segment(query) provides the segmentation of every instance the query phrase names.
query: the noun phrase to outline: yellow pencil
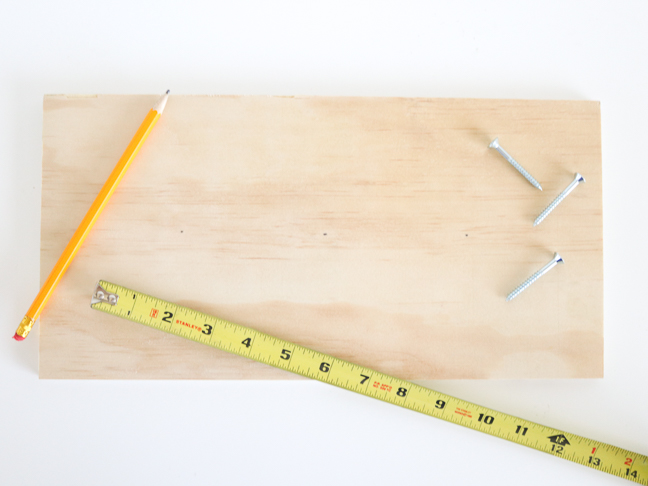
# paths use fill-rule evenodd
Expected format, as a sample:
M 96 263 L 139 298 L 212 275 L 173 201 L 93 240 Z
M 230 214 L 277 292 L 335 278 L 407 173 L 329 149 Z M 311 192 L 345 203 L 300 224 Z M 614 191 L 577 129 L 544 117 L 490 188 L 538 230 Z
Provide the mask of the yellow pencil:
M 99 216 L 127 170 L 162 113 L 168 99 L 169 91 L 167 91 L 149 112 L 123 154 L 72 237 L 25 316 L 22 320 L 13 338 L 20 341 L 28 335 L 35 322 L 90 231 Z

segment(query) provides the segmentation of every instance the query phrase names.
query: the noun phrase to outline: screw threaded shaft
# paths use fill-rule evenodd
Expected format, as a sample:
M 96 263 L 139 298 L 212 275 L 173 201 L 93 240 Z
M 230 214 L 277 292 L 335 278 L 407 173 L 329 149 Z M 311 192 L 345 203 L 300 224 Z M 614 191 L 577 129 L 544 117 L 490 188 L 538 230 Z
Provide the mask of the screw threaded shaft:
M 516 161 L 512 158 L 507 158 L 508 162 L 515 168 L 516 168 L 521 175 L 531 184 L 538 189 L 542 191 L 542 188 L 538 181 L 532 176 Z
M 585 182 L 585 179 L 577 172 L 574 179 L 565 190 L 558 195 L 551 204 L 544 209 L 534 222 L 534 226 L 536 226 L 542 222 L 573 190 L 580 182 Z
M 489 146 L 491 148 L 495 148 L 505 160 L 506 160 L 531 184 L 538 189 L 542 191 L 542 188 L 538 181 L 515 160 L 507 151 L 502 148 L 499 144 L 498 137 L 491 142 Z
M 531 285 L 555 266 L 559 263 L 564 263 L 562 257 L 557 253 L 555 253 L 553 259 L 546 265 L 532 275 L 521 284 L 507 296 L 506 301 L 510 301 L 516 297 L 525 290 Z
M 542 211 L 542 213 L 538 216 L 534 222 L 534 227 L 540 223 L 560 204 L 565 198 L 568 194 L 564 192 L 557 196 L 553 202 Z
M 513 291 L 508 295 L 506 300 L 509 301 L 516 297 L 525 290 L 544 274 L 540 271 L 535 273 L 521 284 Z

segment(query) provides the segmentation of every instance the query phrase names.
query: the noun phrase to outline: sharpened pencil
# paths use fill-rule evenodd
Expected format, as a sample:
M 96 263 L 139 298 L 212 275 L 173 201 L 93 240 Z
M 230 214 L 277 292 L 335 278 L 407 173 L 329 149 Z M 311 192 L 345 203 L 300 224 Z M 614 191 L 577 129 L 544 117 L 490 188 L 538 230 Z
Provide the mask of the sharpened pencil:
M 21 342 L 26 338 L 50 297 L 68 268 L 91 229 L 108 202 L 113 193 L 165 108 L 169 94 L 168 89 L 147 115 L 121 157 L 70 240 L 20 324 L 13 338 Z

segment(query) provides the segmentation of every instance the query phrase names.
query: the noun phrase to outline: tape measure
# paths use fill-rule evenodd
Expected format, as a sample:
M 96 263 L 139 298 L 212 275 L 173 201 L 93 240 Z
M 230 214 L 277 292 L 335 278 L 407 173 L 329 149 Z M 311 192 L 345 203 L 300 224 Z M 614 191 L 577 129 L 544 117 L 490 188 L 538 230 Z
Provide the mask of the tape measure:
M 239 325 L 101 280 L 95 290 L 91 304 L 92 308 L 229 352 L 278 368 L 333 385 L 498 437 L 648 486 L 648 457 L 593 440 L 541 425 L 446 395 L 418 385 L 298 345 L 243 326 Z

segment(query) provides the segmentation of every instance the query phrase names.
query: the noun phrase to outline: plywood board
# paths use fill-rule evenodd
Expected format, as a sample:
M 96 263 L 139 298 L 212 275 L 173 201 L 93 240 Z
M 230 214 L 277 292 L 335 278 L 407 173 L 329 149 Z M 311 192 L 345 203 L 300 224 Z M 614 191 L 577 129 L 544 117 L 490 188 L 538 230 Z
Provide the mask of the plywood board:
M 89 309 L 94 283 L 103 279 L 206 312 L 407 379 L 478 378 L 579 378 L 603 376 L 603 293 L 600 113 L 599 102 L 447 99 L 300 97 L 172 96 L 164 113 L 39 320 L 41 378 L 76 378 L 285 379 L 293 375 Z M 157 96 L 62 96 L 44 97 L 41 279 L 45 277 Z M 566 260 L 511 303 L 504 301 L 508 292 L 551 259 L 555 250 Z M 537 228 L 533 220 L 579 171 L 587 179 Z M 532 187 L 487 144 L 495 137 L 544 187 L 543 193 Z

